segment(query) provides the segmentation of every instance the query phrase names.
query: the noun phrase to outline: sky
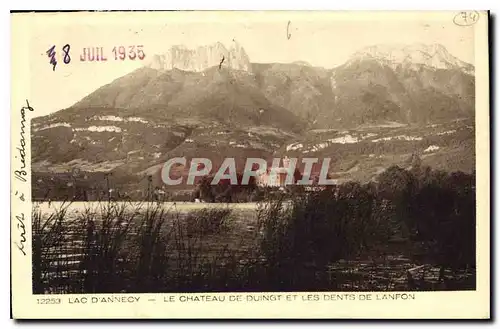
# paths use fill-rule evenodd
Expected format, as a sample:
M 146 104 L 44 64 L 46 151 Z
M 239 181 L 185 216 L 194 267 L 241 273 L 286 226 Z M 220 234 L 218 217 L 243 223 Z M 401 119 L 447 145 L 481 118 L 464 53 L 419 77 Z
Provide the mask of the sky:
M 190 49 L 219 41 L 228 46 L 233 39 L 242 45 L 253 63 L 277 62 L 286 63 L 302 60 L 316 66 L 331 68 L 342 64 L 355 52 L 367 46 L 381 44 L 441 43 L 453 55 L 464 61 L 474 64 L 474 26 L 459 26 L 452 23 L 456 12 L 379 13 L 319 12 L 274 12 L 268 13 L 250 12 L 210 12 L 202 14 L 191 12 L 171 12 L 167 13 L 102 13 L 88 14 L 72 13 L 38 14 L 36 18 L 21 20 L 13 27 L 12 37 L 18 39 L 27 53 L 25 63 L 29 68 L 29 100 L 36 110 L 36 116 L 46 115 L 70 106 L 101 86 L 144 65 L 151 55 L 165 52 L 173 45 L 184 45 Z M 133 46 L 142 45 L 146 56 L 144 60 L 115 60 L 112 49 L 121 46 Z M 80 62 L 79 57 L 83 47 L 102 47 L 109 61 L 103 62 Z M 54 72 L 46 51 L 55 45 L 55 58 L 58 62 Z M 63 61 L 63 47 L 69 44 L 71 61 L 66 65 Z

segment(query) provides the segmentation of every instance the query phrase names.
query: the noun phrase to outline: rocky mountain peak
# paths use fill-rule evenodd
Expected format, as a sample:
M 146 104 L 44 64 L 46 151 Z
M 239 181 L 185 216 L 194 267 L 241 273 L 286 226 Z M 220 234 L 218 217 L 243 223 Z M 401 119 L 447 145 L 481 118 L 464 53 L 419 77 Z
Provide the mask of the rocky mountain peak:
M 220 42 L 191 49 L 188 48 L 183 45 L 175 45 L 170 47 L 165 53 L 154 55 L 146 66 L 158 70 L 164 70 L 181 69 L 179 70 L 198 72 L 203 71 L 211 67 L 220 65 L 223 67 L 236 70 L 251 71 L 251 65 L 250 60 L 244 49 L 234 39 L 228 49 L 225 45 Z
M 457 69 L 469 74 L 473 74 L 474 68 L 472 65 L 461 60 L 450 54 L 444 46 L 440 44 L 419 44 L 405 45 L 394 44 L 390 45 L 374 45 L 364 48 L 357 52 L 351 57 L 350 61 L 365 60 L 376 60 L 392 67 L 402 65 L 407 68 L 417 68 L 422 65 L 436 69 Z

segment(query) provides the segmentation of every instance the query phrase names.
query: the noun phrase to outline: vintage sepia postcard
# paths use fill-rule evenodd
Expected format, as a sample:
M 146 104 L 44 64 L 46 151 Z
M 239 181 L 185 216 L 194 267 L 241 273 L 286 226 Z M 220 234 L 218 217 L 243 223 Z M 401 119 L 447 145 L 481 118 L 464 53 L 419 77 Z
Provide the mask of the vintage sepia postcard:
M 488 11 L 394 12 L 229 12 L 156 12 L 68 12 L 11 14 L 11 246 L 12 316 L 17 319 L 136 318 L 166 319 L 209 318 L 311 318 L 315 319 L 420 318 L 490 318 L 490 188 Z

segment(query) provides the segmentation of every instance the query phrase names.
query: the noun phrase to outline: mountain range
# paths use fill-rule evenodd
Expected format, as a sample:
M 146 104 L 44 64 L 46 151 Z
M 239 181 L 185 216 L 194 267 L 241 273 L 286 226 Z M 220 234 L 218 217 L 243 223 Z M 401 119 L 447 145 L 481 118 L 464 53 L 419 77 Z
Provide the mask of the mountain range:
M 152 56 L 146 65 L 99 88 L 72 106 L 32 121 L 32 167 L 34 173 L 44 173 L 38 185 L 43 186 L 48 174 L 65 174 L 76 168 L 89 173 L 114 173 L 117 182 L 130 182 L 130 190 L 138 177 L 152 175 L 157 177 L 155 184 L 160 184 L 158 170 L 166 160 L 174 156 L 198 157 L 205 156 L 213 159 L 215 166 L 225 157 L 234 156 L 240 169 L 247 157 L 270 157 L 291 154 L 295 156 L 331 156 L 336 160 L 333 165 L 339 177 L 367 180 L 387 165 L 399 162 L 416 152 L 432 160 L 432 165 L 449 170 L 473 171 L 474 165 L 474 139 L 475 93 L 474 67 L 453 56 L 441 45 L 379 45 L 367 47 L 356 52 L 343 64 L 331 69 L 313 66 L 304 61 L 289 63 L 253 63 L 242 46 L 233 41 L 228 49 L 221 43 L 191 49 L 181 46 L 173 46 L 164 53 Z M 366 158 L 368 164 L 381 157 L 380 163 L 360 169 L 360 159 Z

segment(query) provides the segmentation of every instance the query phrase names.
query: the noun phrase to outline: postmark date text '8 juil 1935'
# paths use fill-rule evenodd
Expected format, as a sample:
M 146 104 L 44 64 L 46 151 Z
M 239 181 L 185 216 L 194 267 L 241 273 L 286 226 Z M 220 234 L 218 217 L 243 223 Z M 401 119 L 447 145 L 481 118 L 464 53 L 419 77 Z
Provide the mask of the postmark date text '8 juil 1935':
M 129 46 L 114 46 L 110 52 L 107 51 L 105 47 L 87 47 L 83 48 L 80 57 L 80 62 L 101 62 L 108 61 L 108 59 L 115 60 L 143 60 L 146 56 L 143 50 L 143 45 L 131 45 Z

